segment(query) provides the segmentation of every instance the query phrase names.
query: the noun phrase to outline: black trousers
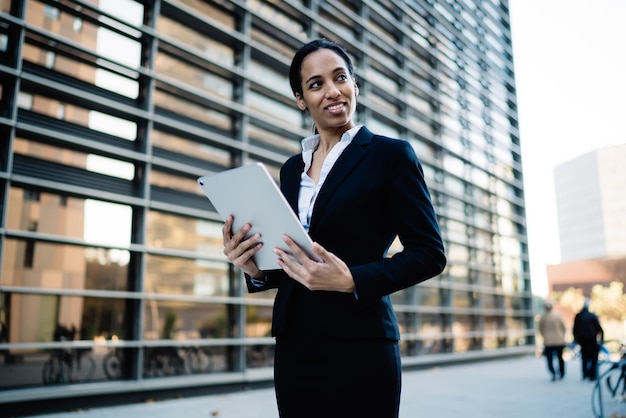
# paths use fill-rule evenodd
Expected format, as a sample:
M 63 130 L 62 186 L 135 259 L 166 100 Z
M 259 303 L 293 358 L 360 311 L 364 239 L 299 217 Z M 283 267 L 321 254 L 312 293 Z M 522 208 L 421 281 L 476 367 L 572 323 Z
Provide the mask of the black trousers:
M 368 339 L 304 338 L 292 339 L 284 338 L 277 338 L 275 357 L 275 387 L 280 418 L 338 418 L 361 417 L 398 418 L 401 387 L 401 366 L 398 342 L 381 339 Z
M 581 351 L 582 373 L 583 379 L 595 380 L 597 376 L 597 370 L 599 351 L 600 347 L 596 340 L 592 340 L 588 341 L 580 341 Z
M 546 346 L 544 350 L 544 356 L 545 354 L 548 369 L 553 377 L 557 377 L 553 362 L 555 356 L 556 356 L 559 368 L 559 373 L 558 377 L 562 378 L 565 374 L 565 366 L 564 362 L 563 355 L 564 346 Z

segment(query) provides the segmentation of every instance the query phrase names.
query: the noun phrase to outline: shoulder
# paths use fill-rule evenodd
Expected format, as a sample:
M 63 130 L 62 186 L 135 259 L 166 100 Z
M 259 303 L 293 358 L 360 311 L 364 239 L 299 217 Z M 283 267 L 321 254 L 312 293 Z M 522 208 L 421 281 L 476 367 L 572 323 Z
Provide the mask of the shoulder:
M 401 139 L 374 134 L 372 137 L 369 148 L 369 152 L 373 152 L 377 155 L 385 155 L 387 160 L 392 161 L 408 161 L 419 165 L 419 160 L 413 147 L 408 141 Z

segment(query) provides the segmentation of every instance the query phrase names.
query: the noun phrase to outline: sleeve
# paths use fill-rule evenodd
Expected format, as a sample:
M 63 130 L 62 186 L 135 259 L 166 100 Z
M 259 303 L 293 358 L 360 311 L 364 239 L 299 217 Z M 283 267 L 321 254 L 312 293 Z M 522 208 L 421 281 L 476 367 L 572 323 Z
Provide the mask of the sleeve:
M 278 288 L 280 284 L 287 276 L 282 270 L 271 270 L 273 271 L 268 271 L 263 279 L 255 279 L 245 273 L 244 276 L 249 294 L 250 293 L 256 293 L 267 290 L 272 289 Z
M 398 141 L 403 149 L 396 151 L 388 165 L 388 213 L 384 215 L 403 245 L 402 251 L 379 261 L 350 267 L 354 279 L 359 301 L 367 302 L 375 300 L 433 277 L 441 273 L 445 267 L 447 261 L 437 219 L 425 180 L 422 167 L 412 147 L 405 141 Z

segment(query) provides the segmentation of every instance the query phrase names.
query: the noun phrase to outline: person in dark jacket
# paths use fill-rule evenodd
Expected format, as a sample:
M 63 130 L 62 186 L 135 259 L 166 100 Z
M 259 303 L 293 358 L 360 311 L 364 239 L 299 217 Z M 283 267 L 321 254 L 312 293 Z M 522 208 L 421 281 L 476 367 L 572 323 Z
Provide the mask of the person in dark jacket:
M 604 338 L 604 333 L 598 318 L 595 314 L 589 311 L 589 299 L 586 299 L 582 309 L 575 317 L 573 329 L 574 340 L 579 344 L 581 348 L 582 376 L 583 380 L 588 379 L 595 382 L 597 371 L 597 367 L 599 351 Z
M 322 261 L 312 260 L 293 240 L 285 236 L 285 248 L 274 248 L 280 270 L 260 271 L 252 256 L 262 247 L 262 237 L 257 234 L 247 237 L 251 224 L 232 231 L 233 216 L 228 217 L 223 227 L 224 251 L 230 261 L 244 272 L 249 293 L 276 289 L 271 334 L 276 337 L 274 381 L 280 418 L 335 418 L 358 417 L 397 418 L 399 413 L 401 370 L 398 323 L 390 298 L 391 294 L 438 275 L 446 265 L 443 243 L 420 162 L 409 142 L 376 134 L 354 120 L 358 91 L 351 60 L 343 47 L 326 40 L 314 40 L 296 51 L 290 70 L 290 82 L 298 108 L 310 115 L 314 123 L 315 134 L 302 140 L 302 153 L 289 158 L 280 170 L 280 188 L 314 242 L 313 251 Z M 387 254 L 396 236 L 402 244 L 401 251 Z

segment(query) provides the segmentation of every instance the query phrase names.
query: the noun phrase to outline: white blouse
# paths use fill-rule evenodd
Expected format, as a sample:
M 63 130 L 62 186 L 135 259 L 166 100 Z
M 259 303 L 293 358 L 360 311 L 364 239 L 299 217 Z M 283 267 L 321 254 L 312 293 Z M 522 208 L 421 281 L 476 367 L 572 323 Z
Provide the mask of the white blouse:
M 313 153 L 317 148 L 321 139 L 318 134 L 306 138 L 301 141 L 302 147 L 302 156 L 304 163 L 304 169 L 301 175 L 299 199 L 298 205 L 299 213 L 299 220 L 308 233 L 311 218 L 315 202 L 319 192 L 328 174 L 346 147 L 350 144 L 362 125 L 358 125 L 350 129 L 343 134 L 339 143 L 333 146 L 333 147 L 324 160 L 320 174 L 319 181 L 317 184 L 309 177 L 307 173 L 312 163 Z

